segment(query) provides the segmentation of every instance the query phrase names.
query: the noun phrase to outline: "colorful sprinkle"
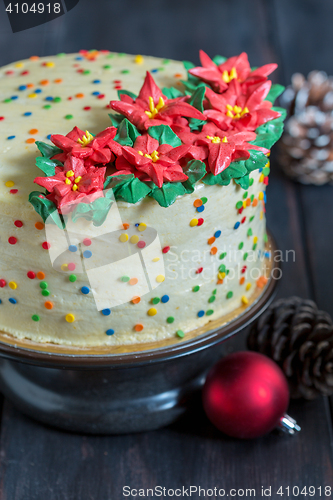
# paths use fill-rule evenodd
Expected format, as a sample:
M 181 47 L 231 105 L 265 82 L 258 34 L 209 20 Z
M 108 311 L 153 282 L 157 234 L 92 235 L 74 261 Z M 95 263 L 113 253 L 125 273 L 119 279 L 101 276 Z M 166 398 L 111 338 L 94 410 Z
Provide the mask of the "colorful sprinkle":
M 15 226 L 19 228 L 21 228 L 23 226 L 23 222 L 20 220 L 15 220 L 14 223 Z
M 15 245 L 17 242 L 17 238 L 13 236 L 12 236 L 8 238 L 8 243 L 12 245 Z
M 159 297 L 155 297 L 151 299 L 151 303 L 154 305 L 158 304 L 160 302 L 160 298 Z
M 242 296 L 241 300 L 244 305 L 247 305 L 249 301 L 248 300 L 246 296 Z
M 141 232 L 145 231 L 147 229 L 147 225 L 144 223 L 140 223 L 138 227 L 138 230 Z
M 126 233 L 124 233 L 120 235 L 119 240 L 121 242 L 127 242 L 129 238 L 128 234 Z
M 47 250 L 51 247 L 50 243 L 49 243 L 45 241 L 45 242 L 42 243 L 42 248 L 46 250 Z
M 8 299 L 11 304 L 16 304 L 17 302 L 18 301 L 14 298 L 12 297 Z
M 139 241 L 137 244 L 138 248 L 144 248 L 146 245 L 147 244 L 143 241 Z
M 130 281 L 130 277 L 125 275 L 123 276 L 119 279 L 123 282 L 128 282 Z
M 27 271 L 27 277 L 30 279 L 35 279 L 36 275 L 33 271 L 29 271 L 28 273 Z
M 75 245 L 70 245 L 68 248 L 69 251 L 72 252 L 76 252 L 78 249 L 79 248 Z
M 107 308 L 105 309 L 104 309 L 101 311 L 104 316 L 109 316 L 111 313 L 111 309 Z
M 205 311 L 204 310 L 200 310 L 197 314 L 198 317 L 203 317 L 205 315 Z
M 168 253 L 170 249 L 170 246 L 167 246 L 163 248 L 162 251 L 164 254 Z
M 131 301 L 133 304 L 137 304 L 140 303 L 141 299 L 139 296 L 134 296 L 136 297 L 133 297 Z
M 170 324 L 174 322 L 175 318 L 171 316 L 169 317 L 168 317 L 166 321 Z
M 44 303 L 44 307 L 49 310 L 53 309 L 54 305 L 51 301 L 47 301 Z
M 190 226 L 193 227 L 197 226 L 198 224 L 198 219 L 194 218 L 190 221 Z
M 157 310 L 154 308 L 150 308 L 147 312 L 147 313 L 149 316 L 153 316 L 157 314 Z
M 81 292 L 86 295 L 89 294 L 90 290 L 87 286 L 83 286 L 81 289 Z
M 138 283 L 138 279 L 136 278 L 132 278 L 129 280 L 129 284 L 132 285 L 132 286 L 137 284 Z
M 0 288 L 2 288 L 6 286 L 6 281 L 4 279 L 0 279 Z
M 161 275 L 159 275 L 156 277 L 156 281 L 159 283 L 163 282 L 165 280 L 165 276 Z
M 8 285 L 11 289 L 15 290 L 17 287 L 17 283 L 12 281 L 8 283 Z
M 44 227 L 44 223 L 40 222 L 36 222 L 35 224 L 35 228 L 38 230 L 42 230 Z
M 72 273 L 69 277 L 69 281 L 71 282 L 75 282 L 77 280 L 77 276 L 73 274 Z
M 134 330 L 138 332 L 142 331 L 144 327 L 142 324 L 139 323 L 134 326 Z
M 197 285 L 193 287 L 192 290 L 194 292 L 198 292 L 200 290 L 200 286 Z
M 91 258 L 92 254 L 92 252 L 88 250 L 86 250 L 83 252 L 83 256 L 88 259 L 89 258 Z
M 41 272 L 37 272 L 37 275 L 36 275 L 39 280 L 41 280 L 45 279 L 45 273 Z
M 210 309 L 211 310 L 207 310 L 206 315 L 209 316 L 213 314 L 214 312 L 214 310 Z
M 90 246 L 92 243 L 91 239 L 87 238 L 86 237 L 83 241 L 83 245 L 88 246 Z
M 185 333 L 181 330 L 177 330 L 176 335 L 181 338 L 183 338 L 185 335 Z
M 130 242 L 130 243 L 135 244 L 137 244 L 139 241 L 139 236 L 137 235 L 133 235 L 132 237 L 131 235 Z
M 71 323 L 75 321 L 75 316 L 72 314 L 70 313 L 65 316 L 65 320 L 69 323 Z
M 161 298 L 161 302 L 163 303 L 167 303 L 169 300 L 169 296 L 167 295 L 163 295 Z
M 233 294 L 233 292 L 231 291 L 229 291 L 226 296 L 227 300 L 228 299 L 232 298 Z
M 36 314 L 33 314 L 35 315 L 31 315 L 33 316 L 31 317 L 33 321 L 38 322 L 40 320 L 40 316 Z

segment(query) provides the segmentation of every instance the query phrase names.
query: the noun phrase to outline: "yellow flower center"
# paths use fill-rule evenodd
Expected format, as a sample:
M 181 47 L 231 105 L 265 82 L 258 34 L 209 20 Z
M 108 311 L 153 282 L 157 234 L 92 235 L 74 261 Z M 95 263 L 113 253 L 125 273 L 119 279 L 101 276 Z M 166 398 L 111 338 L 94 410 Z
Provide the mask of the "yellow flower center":
M 158 161 L 159 157 L 159 153 L 155 150 L 150 154 L 152 155 L 147 154 L 143 154 L 143 152 L 142 151 L 138 151 L 138 154 L 147 158 L 151 159 L 154 163 Z
M 224 81 L 224 82 L 228 83 L 232 80 L 237 78 L 237 72 L 235 67 L 233 67 L 229 73 L 227 70 L 224 70 L 222 74 L 222 78 Z
M 86 130 L 86 134 L 84 135 L 83 135 L 82 139 L 78 139 L 78 141 L 77 142 L 83 146 L 81 147 L 84 147 L 88 145 L 94 138 L 95 137 Z
M 248 113 L 249 113 L 249 109 L 246 106 L 243 110 L 240 106 L 235 105 L 233 107 L 229 104 L 226 105 L 227 111 L 226 116 L 227 116 L 233 119 L 238 119 L 242 117 L 244 115 Z
M 149 99 L 149 107 L 150 111 L 145 111 L 149 118 L 150 119 L 154 118 L 159 111 L 164 107 L 165 103 L 162 97 L 160 97 L 158 103 L 155 108 L 153 97 L 150 96 Z
M 212 140 L 210 141 L 214 144 L 218 144 L 222 142 L 224 143 L 228 142 L 226 136 L 222 139 L 218 136 L 206 136 L 207 139 Z
M 74 181 L 70 179 L 70 177 L 74 177 L 74 173 L 71 169 L 70 171 L 66 172 L 66 176 L 65 183 L 68 185 L 72 185 L 72 190 L 75 191 L 78 189 L 78 185 L 77 184 L 81 181 L 82 177 L 83 176 L 78 176 L 78 177 L 74 179 Z M 73 181 L 73 186 L 72 184 Z

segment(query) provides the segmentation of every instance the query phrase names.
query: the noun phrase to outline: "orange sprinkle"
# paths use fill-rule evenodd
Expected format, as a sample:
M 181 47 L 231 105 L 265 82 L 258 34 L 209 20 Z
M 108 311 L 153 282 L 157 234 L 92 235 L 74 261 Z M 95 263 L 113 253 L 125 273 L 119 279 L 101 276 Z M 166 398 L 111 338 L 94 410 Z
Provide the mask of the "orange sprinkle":
M 258 200 L 255 198 L 253 201 L 252 205 L 254 206 L 252 207 L 256 207 L 258 203 Z
M 137 278 L 133 278 L 129 280 L 129 284 L 132 285 L 134 285 L 138 283 L 138 279 Z
M 142 299 L 138 296 L 134 296 L 131 301 L 132 301 L 133 304 L 138 304 L 141 300 Z
M 214 243 L 216 239 L 214 236 L 208 239 L 208 244 L 210 245 Z
M 42 230 L 44 227 L 44 223 L 40 222 L 36 222 L 35 224 L 35 228 L 39 230 Z
M 223 279 L 219 279 L 218 281 L 217 279 L 217 284 L 223 284 Z
M 134 330 L 140 332 L 138 331 L 142 331 L 144 327 L 142 324 L 137 324 L 134 326 Z
M 34 86 L 34 84 L 30 83 L 25 86 L 28 88 L 33 88 Z
M 249 198 L 247 198 L 246 203 L 247 206 L 250 206 L 251 204 L 251 199 Z
M 131 225 L 127 223 L 123 223 L 123 229 L 127 230 L 130 226 Z
M 210 251 L 211 254 L 214 255 L 217 253 L 217 247 L 212 247 Z
M 181 78 L 184 76 L 182 74 L 178 73 L 174 74 L 174 77 L 177 78 Z
M 84 94 L 82 93 L 78 93 L 77 95 L 76 93 L 76 98 L 83 98 L 84 96 Z
M 265 286 L 268 280 L 267 279 L 265 276 L 262 276 L 256 281 L 257 287 L 262 288 Z
M 36 134 L 38 133 L 38 129 L 31 129 L 29 132 L 29 134 L 33 134 L 31 135 Z
M 30 144 L 35 143 L 35 139 L 33 138 L 28 138 L 26 141 L 26 143 Z
M 45 273 L 41 272 L 37 272 L 37 273 L 36 275 L 39 280 L 41 280 L 45 279 Z
M 53 82 L 58 84 L 63 82 L 64 81 L 60 78 L 58 78 L 54 80 L 55 81 Z
M 34 61 L 39 60 L 39 56 L 31 56 L 29 59 L 32 61 Z
M 243 285 L 245 281 L 245 277 L 241 277 L 239 282 L 241 286 L 242 285 Z
M 202 206 L 203 203 L 201 199 L 196 199 L 193 204 L 195 208 Z
M 45 308 L 49 310 L 53 309 L 53 303 L 49 301 L 46 301 L 44 304 Z
M 47 80 L 41 80 L 40 83 L 42 85 L 48 85 L 50 83 L 49 80 L 45 79 Z

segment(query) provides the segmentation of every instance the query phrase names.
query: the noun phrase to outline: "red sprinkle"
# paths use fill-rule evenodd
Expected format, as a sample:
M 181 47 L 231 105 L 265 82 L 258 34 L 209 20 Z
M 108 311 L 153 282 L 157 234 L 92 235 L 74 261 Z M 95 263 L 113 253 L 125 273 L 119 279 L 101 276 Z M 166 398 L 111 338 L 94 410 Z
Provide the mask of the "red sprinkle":
M 17 242 L 17 238 L 13 236 L 12 236 L 8 238 L 8 242 L 13 245 L 15 245 Z
M 2 288 L 6 286 L 6 281 L 4 279 L 0 279 L 0 287 Z
M 246 216 L 242 218 L 241 223 L 243 224 L 245 222 L 246 218 Z
M 18 191 L 18 189 L 11 189 L 9 192 L 12 194 L 16 194 Z
M 23 222 L 19 220 L 16 220 L 14 223 L 15 226 L 20 228 L 21 227 L 23 226 Z
M 267 177 L 265 177 L 263 183 L 267 186 L 269 182 L 269 178 Z
M 87 111 L 91 109 L 91 107 L 89 106 L 85 106 L 83 109 Z
M 33 271 L 29 271 L 27 274 L 27 277 L 30 279 L 35 279 L 36 275 Z
M 76 267 L 75 263 L 69 263 L 68 266 L 68 270 L 70 271 L 74 271 Z
M 50 243 L 49 243 L 45 241 L 45 242 L 42 243 L 42 248 L 46 250 L 47 250 L 51 247 Z
M 197 269 L 196 274 L 200 274 L 203 270 L 203 267 L 201 267 Z
M 68 100 L 72 100 L 73 98 L 72 97 L 68 97 Z
M 5 72 L 6 75 L 10 75 L 14 74 L 14 71 L 13 70 L 9 70 Z
M 204 219 L 203 218 L 199 218 L 198 220 L 198 224 L 196 225 L 200 226 L 204 223 Z
M 83 241 L 83 243 L 85 246 L 89 246 L 93 243 L 92 242 L 89 238 L 85 238 Z
M 241 273 L 243 273 L 244 274 L 247 268 L 246 264 L 245 267 L 244 265 L 241 271 Z
M 6 117 L 0 116 L 0 121 L 4 120 L 5 118 Z
M 21 72 L 21 74 L 22 76 L 30 74 L 29 73 L 29 71 L 27 70 L 25 70 Z
M 101 99 L 105 98 L 105 94 L 100 94 L 96 97 L 99 99 Z
M 147 244 L 143 241 L 139 241 L 137 244 L 137 247 L 140 248 L 144 248 L 146 245 Z
M 242 206 L 238 211 L 239 214 L 243 214 L 242 213 L 244 209 Z
M 121 82 L 121 80 L 114 80 L 113 82 L 116 84 L 120 84 Z
M 163 253 L 167 253 L 170 249 L 170 246 L 167 246 L 163 248 L 162 251 Z

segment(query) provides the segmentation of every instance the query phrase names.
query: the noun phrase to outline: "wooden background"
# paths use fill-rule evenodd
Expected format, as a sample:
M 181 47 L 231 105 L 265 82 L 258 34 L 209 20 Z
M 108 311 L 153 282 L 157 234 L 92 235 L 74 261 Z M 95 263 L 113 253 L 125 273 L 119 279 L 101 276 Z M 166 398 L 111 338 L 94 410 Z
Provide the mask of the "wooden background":
M 260 499 L 260 488 L 272 486 L 274 492 L 281 486 L 333 486 L 332 459 L 332 409 L 329 398 L 322 398 L 313 402 L 292 402 L 289 411 L 303 428 L 296 438 L 282 438 L 272 434 L 254 441 L 244 442 L 227 438 L 214 429 L 204 416 L 200 403 L 182 421 L 162 430 L 134 435 L 110 437 L 95 437 L 70 434 L 42 426 L 17 412 L 6 400 L 1 412 L 0 471 L 0 500 L 117 500 L 122 498 L 122 486 L 127 485 L 137 488 L 159 485 L 173 488 L 198 484 L 202 487 L 255 488 Z M 294 71 L 306 72 L 320 68 L 333 75 L 333 4 L 331 0 L 160 0 L 80 0 L 79 5 L 62 17 L 45 25 L 12 35 L 4 9 L 0 2 L 0 65 L 35 54 L 44 55 L 88 49 L 103 49 L 198 61 L 197 51 L 202 48 L 212 55 L 216 53 L 231 56 L 246 50 L 253 66 L 275 61 L 280 65 L 275 79 L 286 84 Z M 318 188 L 294 184 L 283 176 L 273 156 L 273 167 L 268 190 L 268 224 L 282 250 L 296 249 L 296 262 L 285 263 L 279 296 L 297 295 L 314 299 L 321 308 L 333 314 L 332 286 L 333 278 L 332 240 L 333 230 L 332 186 Z M 287 493 L 282 497 L 273 492 L 272 499 L 287 498 Z M 303 495 L 297 496 L 290 494 L 288 498 L 308 498 Z M 316 500 L 321 498 L 317 489 Z

